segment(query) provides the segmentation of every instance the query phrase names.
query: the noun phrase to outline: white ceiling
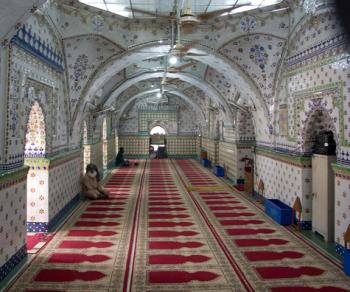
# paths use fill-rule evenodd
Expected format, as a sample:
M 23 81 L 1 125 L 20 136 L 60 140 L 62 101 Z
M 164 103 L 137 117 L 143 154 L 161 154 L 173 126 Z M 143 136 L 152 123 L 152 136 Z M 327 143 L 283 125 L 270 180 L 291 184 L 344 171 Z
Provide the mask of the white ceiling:
M 154 16 L 152 16 L 139 13 L 134 13 L 127 10 L 124 8 L 130 8 L 146 10 L 152 12 L 162 15 L 169 15 L 169 13 L 174 11 L 175 2 L 178 2 L 179 7 L 181 14 L 186 8 L 191 7 L 192 13 L 196 14 L 219 10 L 229 8 L 235 5 L 248 5 L 235 9 L 230 13 L 236 13 L 263 7 L 279 3 L 283 0 L 79 0 L 80 2 L 127 17 L 132 18 L 149 18 Z
M 33 8 L 40 7 L 47 0 L 0 0 L 0 40 L 6 38 L 10 39 L 15 31 L 16 31 L 15 24 L 20 23 L 24 23 L 27 18 L 30 14 L 30 10 Z

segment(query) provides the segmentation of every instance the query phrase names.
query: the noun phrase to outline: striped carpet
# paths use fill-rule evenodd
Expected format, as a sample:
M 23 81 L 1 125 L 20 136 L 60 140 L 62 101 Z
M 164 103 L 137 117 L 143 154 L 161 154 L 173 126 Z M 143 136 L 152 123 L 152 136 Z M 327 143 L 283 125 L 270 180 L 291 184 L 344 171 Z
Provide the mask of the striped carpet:
M 11 287 L 10 291 L 213 291 L 349 291 L 350 281 L 343 273 L 339 264 L 306 242 L 297 234 L 275 223 L 254 205 L 193 160 L 182 159 L 178 160 L 162 160 L 140 161 L 139 165 L 115 170 L 106 185 L 112 194 L 108 200 L 84 201 L 70 219 L 40 251 L 30 265 Z

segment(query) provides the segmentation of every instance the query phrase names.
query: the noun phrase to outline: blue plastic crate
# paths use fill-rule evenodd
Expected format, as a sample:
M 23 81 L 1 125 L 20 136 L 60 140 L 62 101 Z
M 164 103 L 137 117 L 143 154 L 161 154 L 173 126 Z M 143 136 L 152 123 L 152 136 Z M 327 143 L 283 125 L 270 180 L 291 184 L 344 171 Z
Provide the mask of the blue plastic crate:
M 223 177 L 224 175 L 224 168 L 218 165 L 217 164 L 214 168 L 214 174 L 219 177 Z
M 205 158 L 201 160 L 201 162 L 204 167 L 208 167 L 209 165 L 209 160 Z
M 344 248 L 344 255 L 343 259 L 344 261 L 343 265 L 344 273 L 348 276 L 350 276 L 350 250 Z
M 268 199 L 264 201 L 265 208 L 265 212 L 278 223 L 282 225 L 288 225 L 292 224 L 292 208 L 277 199 Z

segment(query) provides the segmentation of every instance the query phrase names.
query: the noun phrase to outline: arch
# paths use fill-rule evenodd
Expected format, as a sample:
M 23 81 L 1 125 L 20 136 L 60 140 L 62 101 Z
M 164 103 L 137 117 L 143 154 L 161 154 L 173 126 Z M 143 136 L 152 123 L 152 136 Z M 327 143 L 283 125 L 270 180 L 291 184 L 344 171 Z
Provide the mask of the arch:
M 45 117 L 41 106 L 38 101 L 35 101 L 32 106 L 30 111 L 28 120 L 27 125 L 27 129 L 25 137 L 25 148 L 24 153 L 25 157 L 45 157 L 46 153 L 46 136 Z
M 166 135 L 167 133 L 166 127 L 165 127 L 161 121 L 159 121 L 152 123 L 150 126 L 150 135 Z
M 338 153 L 339 147 L 339 143 L 338 134 L 335 126 L 329 111 L 322 106 L 318 106 L 311 112 L 306 120 L 305 125 L 302 131 L 301 136 L 301 151 L 308 154 L 312 154 L 312 148 L 315 141 L 316 135 L 321 131 L 332 131 L 334 135 L 334 139 L 336 143 L 336 150 Z
M 133 96 L 128 99 L 119 110 L 116 117 L 116 122 L 118 126 L 119 122 L 119 121 L 125 111 L 132 102 L 137 99 L 145 95 L 147 95 L 153 93 L 159 92 L 159 89 L 150 89 L 152 90 L 148 90 L 141 92 L 140 92 Z M 173 90 L 172 88 L 171 93 L 183 99 L 195 108 L 199 108 L 203 118 L 203 121 L 205 121 L 205 114 L 202 108 L 193 101 L 186 95 L 179 91 Z M 167 87 L 165 87 L 166 91 Z
M 91 82 L 86 85 L 82 93 L 73 116 L 73 120 L 71 132 L 75 130 L 75 125 L 83 113 L 84 103 L 90 100 L 93 96 L 95 91 L 102 87 L 106 83 L 114 76 L 114 72 L 118 72 L 131 65 L 146 59 L 163 56 L 169 53 L 170 46 L 168 45 L 152 44 L 154 45 L 138 47 L 134 49 L 111 57 L 102 64 L 95 72 Z M 196 60 L 215 68 L 220 68 L 222 73 L 234 84 L 241 84 L 240 89 L 244 91 L 248 91 L 248 96 L 253 96 L 260 108 L 264 111 L 264 115 L 268 114 L 267 108 L 265 106 L 259 91 L 242 70 L 234 63 L 228 59 L 222 56 L 219 56 L 214 52 L 201 47 L 201 49 L 191 49 L 192 52 L 208 54 L 206 56 L 194 57 L 190 58 Z M 147 52 L 143 51 L 147 47 Z M 81 97 L 87 97 L 83 100 Z
M 228 106 L 227 102 L 221 94 L 217 90 L 207 83 L 204 82 L 197 77 L 190 74 L 180 73 L 167 73 L 168 78 L 177 78 L 183 81 L 191 84 L 205 92 L 206 92 L 211 96 L 220 104 L 227 108 Z M 105 102 L 106 107 L 110 106 L 121 93 L 133 85 L 139 82 L 150 79 L 161 78 L 164 76 L 164 72 L 155 72 L 153 73 L 148 73 L 139 75 L 133 78 L 129 79 L 120 85 L 108 98 Z

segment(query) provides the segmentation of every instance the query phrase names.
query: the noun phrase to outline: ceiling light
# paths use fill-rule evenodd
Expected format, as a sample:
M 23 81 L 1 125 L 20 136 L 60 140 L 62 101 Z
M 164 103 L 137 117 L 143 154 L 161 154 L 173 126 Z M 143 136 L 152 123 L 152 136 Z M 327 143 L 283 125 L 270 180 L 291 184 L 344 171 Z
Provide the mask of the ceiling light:
M 159 98 L 163 95 L 159 92 L 156 94 L 157 98 Z
M 169 62 L 171 65 L 175 65 L 177 63 L 178 59 L 177 57 L 173 55 L 173 57 L 172 55 L 169 59 Z

